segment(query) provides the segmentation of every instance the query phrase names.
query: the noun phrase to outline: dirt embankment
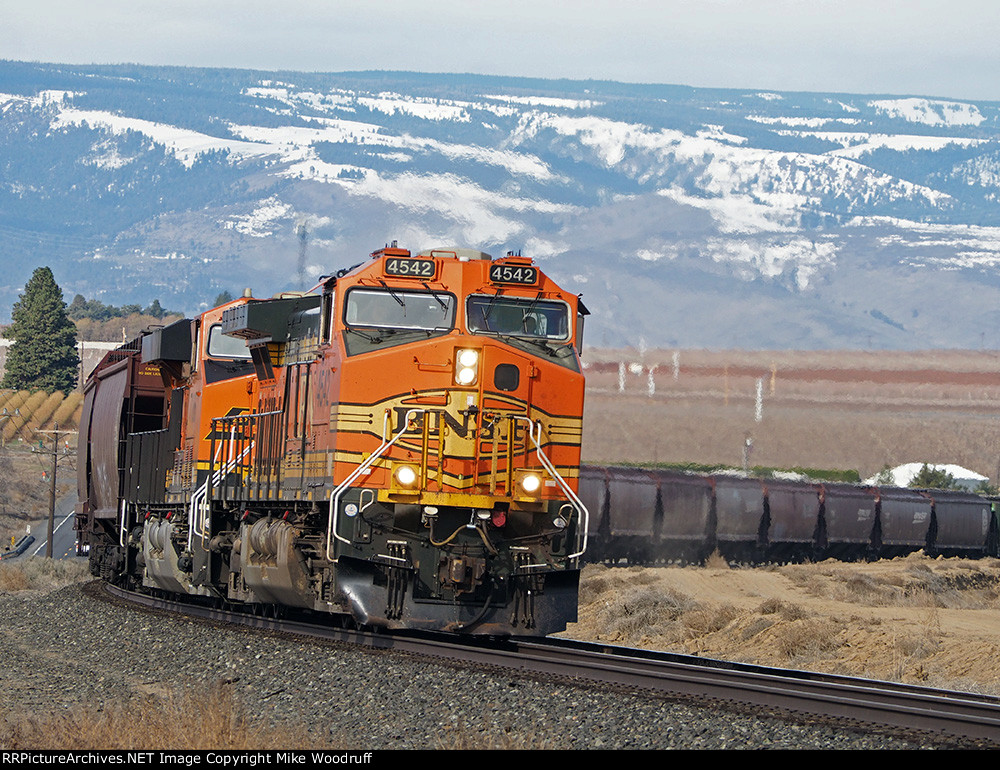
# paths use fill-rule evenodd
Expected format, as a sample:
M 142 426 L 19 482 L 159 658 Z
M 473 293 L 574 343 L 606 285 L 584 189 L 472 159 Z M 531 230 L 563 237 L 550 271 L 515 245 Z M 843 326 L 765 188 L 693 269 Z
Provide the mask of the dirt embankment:
M 628 568 L 586 567 L 581 585 L 580 620 L 569 628 L 565 636 L 737 661 L 1000 694 L 1000 560 L 930 559 L 920 553 L 908 557 L 871 563 L 828 562 L 733 570 L 718 558 L 705 567 Z

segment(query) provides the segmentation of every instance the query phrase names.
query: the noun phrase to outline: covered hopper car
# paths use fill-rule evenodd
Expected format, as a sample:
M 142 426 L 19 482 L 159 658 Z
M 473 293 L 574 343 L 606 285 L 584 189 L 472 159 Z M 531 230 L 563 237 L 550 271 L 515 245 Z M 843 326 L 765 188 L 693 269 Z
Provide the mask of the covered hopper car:
M 1000 556 L 1000 529 L 995 500 L 965 492 L 935 489 L 920 490 L 835 483 L 776 481 L 723 473 L 697 474 L 665 469 L 584 466 L 581 470 L 580 493 L 586 506 L 592 511 L 588 559 L 593 561 L 641 563 L 701 561 L 716 550 L 730 560 L 752 562 L 813 560 L 827 558 L 852 559 L 890 557 L 921 550 L 934 555 L 967 557 Z

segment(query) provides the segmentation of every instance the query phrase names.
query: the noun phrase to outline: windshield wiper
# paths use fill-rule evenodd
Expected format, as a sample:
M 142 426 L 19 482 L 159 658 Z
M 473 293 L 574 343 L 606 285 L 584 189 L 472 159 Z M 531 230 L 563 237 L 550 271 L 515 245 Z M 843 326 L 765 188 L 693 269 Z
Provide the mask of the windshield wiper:
M 429 285 L 427 282 L 421 281 L 422 285 L 427 289 L 442 308 L 446 313 L 448 310 L 448 306 Z
M 348 332 L 356 334 L 374 344 L 378 344 L 382 342 L 381 336 L 372 336 L 361 331 L 345 323 L 345 328 Z
M 386 283 L 383 279 L 378 279 L 381 284 L 398 304 L 405 309 L 405 303 L 401 297 L 390 287 Z
M 483 315 L 484 324 L 487 324 L 487 330 L 488 328 L 488 320 L 493 308 L 497 298 L 501 295 L 502 289 L 499 287 L 497 287 L 496 293 L 492 296 L 488 305 Z
M 525 334 L 530 334 L 533 336 L 537 336 L 537 321 L 536 324 L 536 333 L 529 332 L 527 328 L 527 322 L 533 309 L 544 294 L 540 291 L 532 301 L 528 307 L 524 312 L 522 316 L 522 328 Z

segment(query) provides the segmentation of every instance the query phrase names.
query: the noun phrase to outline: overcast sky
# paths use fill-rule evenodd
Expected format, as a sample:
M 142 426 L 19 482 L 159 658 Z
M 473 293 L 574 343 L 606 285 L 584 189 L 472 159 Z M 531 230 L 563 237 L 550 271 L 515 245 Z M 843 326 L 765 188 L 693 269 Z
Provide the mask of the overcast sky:
M 630 0 L 497 0 L 488 3 L 471 0 L 49 0 L 0 0 L 0 58 L 65 63 L 138 63 L 318 71 L 382 69 L 515 75 L 550 78 L 597 79 L 756 89 L 908 94 L 1000 101 L 1000 3 L 995 0 Z

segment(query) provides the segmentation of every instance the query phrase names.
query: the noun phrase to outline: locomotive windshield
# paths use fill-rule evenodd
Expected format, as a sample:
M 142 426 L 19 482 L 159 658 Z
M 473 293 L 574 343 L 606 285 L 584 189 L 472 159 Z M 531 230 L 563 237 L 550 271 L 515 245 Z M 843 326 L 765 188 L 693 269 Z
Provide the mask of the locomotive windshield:
M 373 327 L 381 329 L 397 329 L 420 330 L 450 329 L 454 325 L 455 305 L 455 296 L 441 292 L 413 292 L 387 287 L 383 289 L 356 288 L 349 291 L 346 300 L 345 321 L 350 326 Z
M 526 297 L 473 295 L 468 298 L 467 310 L 469 331 L 475 333 L 493 333 L 532 340 L 567 340 L 570 334 L 569 309 L 565 302 Z

